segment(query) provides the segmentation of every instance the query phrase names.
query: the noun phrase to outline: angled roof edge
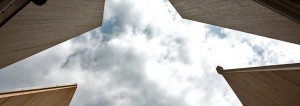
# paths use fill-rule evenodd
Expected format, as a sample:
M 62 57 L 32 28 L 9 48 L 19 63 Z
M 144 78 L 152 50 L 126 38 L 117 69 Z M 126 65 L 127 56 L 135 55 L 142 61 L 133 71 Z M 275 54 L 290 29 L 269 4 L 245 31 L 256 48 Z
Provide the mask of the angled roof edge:
M 252 67 L 245 68 L 229 69 L 224 69 L 220 66 L 216 66 L 218 67 L 216 69 L 219 74 L 237 73 L 246 72 L 256 72 L 271 71 L 283 71 L 296 70 L 300 70 L 300 63 L 295 63 L 293 64 L 288 64 L 272 65 L 268 66 Z
M 60 89 L 69 88 L 75 88 L 75 89 L 77 88 L 77 84 L 75 83 L 76 84 L 61 85 L 52 86 L 46 87 L 33 88 L 29 89 L 16 90 L 12 91 L 0 92 L 0 98 L 5 97 L 7 97 L 7 95 L 15 96 L 16 94 L 20 94 L 20 93 L 24 94 L 24 93 L 28 94 L 27 93 L 31 94 L 32 93 L 36 93 L 42 91 L 48 91 Z

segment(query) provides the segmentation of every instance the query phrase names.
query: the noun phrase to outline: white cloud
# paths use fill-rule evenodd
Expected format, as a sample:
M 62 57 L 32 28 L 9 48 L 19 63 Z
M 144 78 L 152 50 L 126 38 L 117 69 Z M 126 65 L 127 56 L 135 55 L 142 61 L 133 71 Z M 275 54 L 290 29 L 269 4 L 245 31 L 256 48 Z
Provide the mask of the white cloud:
M 218 64 L 227 68 L 232 68 L 276 64 L 299 62 L 300 58 L 296 58 L 300 51 L 290 48 L 299 48 L 299 46 L 288 43 L 276 41 L 269 39 L 245 33 L 237 32 L 232 30 L 209 26 L 204 24 L 181 19 L 169 2 L 158 0 L 111 0 L 106 2 L 106 7 L 103 27 L 84 34 L 83 35 L 61 44 L 36 55 L 19 62 L 0 71 L 0 84 L 6 86 L 0 86 L 0 89 L 9 89 L 42 85 L 69 83 L 77 82 L 79 86 L 74 97 L 72 104 L 77 106 L 88 105 L 119 106 L 161 106 L 165 105 L 170 106 L 203 106 L 218 105 L 232 106 L 241 105 L 237 98 L 221 75 L 217 74 L 215 69 Z

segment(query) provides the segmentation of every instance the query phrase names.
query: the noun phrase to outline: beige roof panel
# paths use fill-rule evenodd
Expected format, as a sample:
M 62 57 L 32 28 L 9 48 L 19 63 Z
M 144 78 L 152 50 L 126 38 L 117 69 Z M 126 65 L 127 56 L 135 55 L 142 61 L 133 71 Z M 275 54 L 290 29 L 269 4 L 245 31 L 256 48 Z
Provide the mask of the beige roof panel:
M 254 34 L 262 36 L 276 39 L 293 43 L 300 44 L 300 24 L 293 20 L 258 3 L 252 0 L 169 0 L 175 8 L 183 18 L 210 24 L 232 29 Z M 292 2 L 299 2 L 296 0 L 285 0 Z M 262 1 L 269 1 L 267 0 L 259 0 Z M 280 1 L 278 0 L 270 0 L 273 1 Z
M 45 4 L 41 6 L 36 5 L 31 2 L 27 5 L 19 12 L 0 28 L 0 69 L 21 60 L 44 50 L 60 43 L 67 40 L 91 30 L 102 25 L 104 6 L 105 0 L 48 0 Z M 22 0 L 15 0 L 16 2 Z
M 223 75 L 226 80 L 233 90 L 244 106 L 299 106 L 300 104 L 299 98 L 300 98 L 300 63 L 294 64 L 276 65 L 272 66 L 254 67 L 248 68 L 234 69 L 224 70 L 220 67 L 217 68 L 218 72 Z
M 76 90 L 77 86 L 77 84 L 72 84 L 74 85 L 67 85 L 50 87 L 40 88 L 17 91 L 5 92 L 0 93 L 0 105 L 3 106 L 69 106 L 73 96 Z

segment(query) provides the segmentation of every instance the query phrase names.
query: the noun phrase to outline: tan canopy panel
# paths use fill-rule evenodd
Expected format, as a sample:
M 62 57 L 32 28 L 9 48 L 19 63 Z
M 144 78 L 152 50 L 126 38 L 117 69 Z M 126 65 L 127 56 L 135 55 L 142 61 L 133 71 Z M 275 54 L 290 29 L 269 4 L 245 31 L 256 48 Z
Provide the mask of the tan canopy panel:
M 70 85 L 57 86 L 41 88 L 22 90 L 18 91 L 5 92 L 1 92 L 0 95 L 0 105 L 3 106 L 69 106 L 73 96 L 76 90 L 77 86 L 77 84 L 74 84 Z
M 236 69 L 231 69 L 225 70 L 221 67 L 217 67 L 217 71 L 224 77 L 235 93 L 242 103 L 243 105 L 248 106 L 300 106 L 300 100 L 299 102 L 300 94 L 300 63 L 296 64 L 292 64 L 278 65 L 259 67 L 246 68 Z
M 300 23 L 298 23 L 300 18 L 300 10 L 299 0 L 238 0 L 170 0 L 173 5 L 182 17 L 187 19 L 219 26 L 232 29 L 254 34 L 262 36 L 276 39 L 298 44 L 300 44 Z
M 104 0 L 0 0 L 0 7 L 1 11 L 0 16 L 0 22 L 4 20 L 5 24 L 2 25 L 0 29 L 0 69 L 21 60 L 44 50 L 60 43 L 74 37 L 91 30 L 102 25 L 103 14 L 104 8 Z

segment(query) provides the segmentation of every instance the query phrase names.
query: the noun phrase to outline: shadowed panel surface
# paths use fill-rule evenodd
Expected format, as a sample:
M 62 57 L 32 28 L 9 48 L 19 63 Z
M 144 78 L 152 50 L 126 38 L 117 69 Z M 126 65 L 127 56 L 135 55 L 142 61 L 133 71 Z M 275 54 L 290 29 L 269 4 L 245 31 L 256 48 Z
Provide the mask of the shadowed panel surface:
M 260 105 L 265 106 L 299 106 L 300 104 L 299 97 L 300 99 L 300 64 L 289 64 L 285 65 L 281 65 L 261 67 L 247 68 L 239 69 L 225 70 L 221 72 L 221 73 L 227 81 L 242 103 L 243 105 L 248 106 L 256 106 Z
M 46 49 L 74 37 L 93 29 L 97 27 L 101 26 L 102 22 L 104 6 L 104 0 L 48 0 L 45 5 L 40 6 L 30 3 L 25 7 L 17 14 L 3 26 L 0 29 L 0 69 L 6 66 L 14 63 Z
M 210 24 L 232 29 L 267 37 L 285 41 L 293 43 L 300 44 L 300 24 L 258 3 L 254 1 L 250 0 L 170 0 L 170 1 L 182 17 L 188 19 L 196 21 Z

